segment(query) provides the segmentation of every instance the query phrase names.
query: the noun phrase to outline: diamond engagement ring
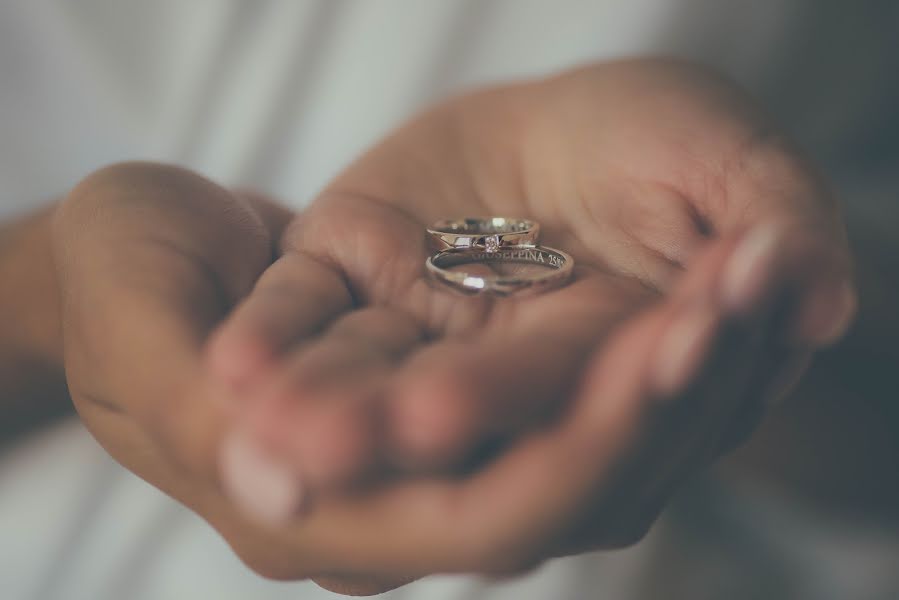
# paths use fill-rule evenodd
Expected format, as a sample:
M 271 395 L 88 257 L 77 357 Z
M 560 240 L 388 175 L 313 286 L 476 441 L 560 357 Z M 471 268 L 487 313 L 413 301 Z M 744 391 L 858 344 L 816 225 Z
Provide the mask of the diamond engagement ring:
M 539 224 L 532 220 L 500 217 L 447 219 L 436 222 L 427 230 L 433 250 L 438 251 L 453 249 L 483 250 L 491 253 L 505 247 L 535 246 L 539 235 Z

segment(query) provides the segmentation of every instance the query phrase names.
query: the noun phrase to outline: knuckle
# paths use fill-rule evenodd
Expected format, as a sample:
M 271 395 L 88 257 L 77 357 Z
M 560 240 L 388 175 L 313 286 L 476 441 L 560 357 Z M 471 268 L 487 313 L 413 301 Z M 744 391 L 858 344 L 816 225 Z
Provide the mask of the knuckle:
M 100 215 L 104 221 L 115 215 L 127 217 L 138 225 L 150 217 L 161 219 L 176 227 L 181 223 L 207 223 L 215 217 L 222 225 L 231 225 L 227 235 L 238 233 L 251 234 L 262 228 L 260 217 L 250 209 L 247 200 L 224 189 L 208 179 L 192 171 L 175 165 L 147 162 L 122 162 L 103 167 L 84 178 L 72 189 L 64 201 L 60 212 L 65 217 L 93 222 Z M 118 212 L 128 208 L 127 214 Z
M 149 162 L 123 162 L 109 165 L 93 172 L 80 181 L 69 193 L 64 203 L 68 216 L 93 215 L 102 208 L 121 203 L 131 203 L 144 197 L 143 190 L 148 184 L 163 185 L 177 183 L 179 187 L 183 186 L 183 181 L 191 176 L 189 172 L 179 167 Z
M 127 244 L 129 249 L 151 249 L 150 256 L 183 261 L 203 271 L 214 285 L 221 285 L 230 299 L 238 298 L 271 260 L 272 250 L 270 236 L 258 214 L 250 208 L 248 202 L 194 172 L 173 165 L 145 162 L 126 162 L 107 166 L 89 175 L 75 186 L 58 208 L 54 220 L 58 256 L 74 255 L 73 248 L 108 255 L 110 244 Z M 75 264 L 70 259 L 62 261 L 64 265 Z
M 110 165 L 90 174 L 79 182 L 59 205 L 54 218 L 54 229 L 61 239 L 91 241 L 97 232 L 106 240 L 110 236 L 137 236 L 142 239 L 150 235 L 169 238 L 184 230 L 184 225 L 209 216 L 203 214 L 205 201 L 212 194 L 225 198 L 227 194 L 209 181 L 180 167 L 146 162 L 127 162 Z M 148 223 L 154 223 L 158 227 L 150 227 Z

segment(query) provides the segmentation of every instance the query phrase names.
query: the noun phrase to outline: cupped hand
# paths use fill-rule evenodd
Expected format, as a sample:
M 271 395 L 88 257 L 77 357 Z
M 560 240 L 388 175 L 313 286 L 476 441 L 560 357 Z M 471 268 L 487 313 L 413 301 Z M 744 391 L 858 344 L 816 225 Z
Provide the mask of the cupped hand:
M 455 99 L 421 116 L 378 145 L 338 177 L 290 227 L 282 242 L 284 254 L 214 337 L 210 352 L 213 369 L 241 396 L 241 419 L 223 451 L 223 473 L 228 491 L 252 515 L 272 523 L 312 521 L 343 504 L 328 492 L 367 482 L 401 481 L 386 495 L 413 488 L 409 474 L 474 474 L 458 488 L 436 478 L 437 500 L 422 493 L 418 508 L 369 519 L 337 555 L 359 557 L 358 568 L 396 567 L 396 555 L 431 568 L 479 569 L 517 547 L 530 556 L 614 544 L 640 535 L 679 482 L 743 439 L 758 421 L 766 403 L 800 372 L 810 349 L 840 337 L 855 308 L 847 252 L 834 199 L 799 156 L 732 85 L 681 63 L 630 62 L 583 69 L 550 80 L 493 89 Z M 478 215 L 524 216 L 542 223 L 544 244 L 568 250 L 578 260 L 575 280 L 563 289 L 528 299 L 460 298 L 429 285 L 422 277 L 426 226 L 439 218 Z M 436 525 L 464 530 L 490 550 L 466 560 L 470 545 Z M 481 512 L 467 528 L 446 506 Z M 415 545 L 397 533 L 418 527 L 430 533 L 414 535 Z M 362 539 L 377 540 L 378 559 L 366 553 Z M 389 535 L 403 551 L 393 555 L 382 547 Z M 428 514 L 428 524 L 412 524 L 417 513 Z M 563 522 L 580 532 L 563 536 Z
M 355 574 L 377 581 L 448 571 L 505 572 L 526 568 L 550 556 L 627 543 L 642 535 L 677 484 L 745 436 L 771 396 L 794 374 L 810 349 L 838 338 L 852 314 L 854 299 L 842 230 L 832 197 L 802 161 L 731 86 L 700 70 L 678 64 L 642 61 L 595 66 L 539 82 L 497 88 L 449 101 L 402 128 L 352 165 L 284 232 L 273 264 L 270 242 L 277 237 L 244 202 L 183 172 L 148 178 L 120 172 L 84 184 L 61 210 L 59 244 L 66 303 L 66 353 L 73 393 L 92 432 L 128 467 L 197 510 L 259 571 L 279 578 Z M 578 262 L 574 280 L 562 289 L 527 299 L 460 298 L 429 286 L 422 278 L 425 227 L 437 218 L 473 215 L 523 216 L 541 221 L 544 243 L 570 252 Z M 203 357 L 197 349 L 224 316 Z M 153 256 L 169 256 L 164 277 Z M 107 225 L 126 213 L 128 227 Z M 167 225 L 147 227 L 157 215 Z
M 265 507 L 266 497 L 241 487 L 236 471 L 234 491 L 264 513 L 297 510 L 304 490 L 318 492 L 400 472 L 466 468 L 524 430 L 543 427 L 564 410 L 591 369 L 589 358 L 625 320 L 678 295 L 689 309 L 670 344 L 630 357 L 635 362 L 657 361 L 652 375 L 658 395 L 680 394 L 699 358 L 688 355 L 688 339 L 709 347 L 716 336 L 728 337 L 727 351 L 742 350 L 740 370 L 753 388 L 765 385 L 775 370 L 764 359 L 779 361 L 839 335 L 852 311 L 853 298 L 844 241 L 833 201 L 803 163 L 731 86 L 684 65 L 638 62 L 589 68 L 542 82 L 499 88 L 453 100 L 410 123 L 348 168 L 290 228 L 281 243 L 285 254 L 265 273 L 251 295 L 218 331 L 210 349 L 213 368 L 243 399 L 241 425 L 228 452 L 235 462 L 263 452 L 282 457 L 297 476 L 292 491 Z M 563 289 L 528 299 L 460 298 L 429 285 L 422 276 L 426 226 L 438 218 L 476 215 L 526 216 L 542 223 L 544 243 L 572 252 L 578 264 L 575 280 Z M 763 403 L 757 390 L 741 391 L 742 378 L 734 378 L 722 403 L 734 409 Z

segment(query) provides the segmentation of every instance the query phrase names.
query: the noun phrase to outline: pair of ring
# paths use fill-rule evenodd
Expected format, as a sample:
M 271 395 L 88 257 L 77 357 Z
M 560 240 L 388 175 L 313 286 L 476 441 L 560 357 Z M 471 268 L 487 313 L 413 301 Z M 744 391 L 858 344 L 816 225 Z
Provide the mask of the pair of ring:
M 571 256 L 563 251 L 538 245 L 540 225 L 533 220 L 498 217 L 440 220 L 427 229 L 428 236 L 435 253 L 425 261 L 426 273 L 432 281 L 466 295 L 489 294 L 500 296 L 540 293 L 563 286 L 570 279 L 574 262 Z M 512 275 L 475 273 L 451 269 L 460 265 L 477 263 L 485 264 L 508 263 L 522 263 L 547 267 L 533 272 Z

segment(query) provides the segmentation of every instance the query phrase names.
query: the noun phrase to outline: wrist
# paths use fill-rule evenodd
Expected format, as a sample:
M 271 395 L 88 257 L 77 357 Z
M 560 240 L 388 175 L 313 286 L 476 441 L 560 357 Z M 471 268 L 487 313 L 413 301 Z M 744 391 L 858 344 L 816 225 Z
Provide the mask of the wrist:
M 51 232 L 52 209 L 47 209 L 28 218 L 0 228 L 0 347 L 7 356 L 19 361 L 26 361 L 62 367 L 62 359 L 60 296 L 52 253 Z
M 0 226 L 0 444 L 4 444 L 29 431 L 70 411 L 62 361 L 60 302 L 54 263 L 52 258 L 50 224 L 53 212 L 46 210 L 25 220 Z

